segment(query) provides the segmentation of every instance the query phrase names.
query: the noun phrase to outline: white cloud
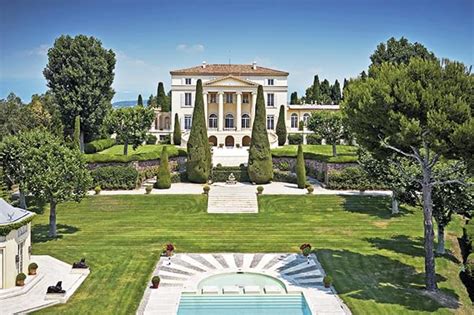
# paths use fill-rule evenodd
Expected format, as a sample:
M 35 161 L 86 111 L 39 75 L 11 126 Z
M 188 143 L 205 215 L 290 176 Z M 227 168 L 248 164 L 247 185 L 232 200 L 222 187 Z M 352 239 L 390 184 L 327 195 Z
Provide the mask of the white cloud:
M 48 44 L 42 44 L 30 50 L 26 51 L 26 55 L 31 56 L 35 55 L 38 56 L 47 56 L 48 49 L 52 46 Z
M 178 44 L 176 48 L 177 51 L 188 53 L 199 53 L 204 51 L 205 49 L 204 45 L 200 44 L 189 45 L 187 44 Z

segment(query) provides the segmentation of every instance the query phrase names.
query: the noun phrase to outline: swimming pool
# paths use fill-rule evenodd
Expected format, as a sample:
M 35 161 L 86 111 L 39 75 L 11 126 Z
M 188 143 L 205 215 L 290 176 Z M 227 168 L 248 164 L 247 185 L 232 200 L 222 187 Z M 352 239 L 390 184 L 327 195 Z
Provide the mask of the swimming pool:
M 178 310 L 178 315 L 268 315 L 272 314 L 297 315 L 310 315 L 312 314 L 302 294 L 283 294 L 281 295 L 235 295 L 231 296 L 219 295 L 210 296 L 200 295 L 182 295 Z
M 239 287 L 248 286 L 258 286 L 263 289 L 264 286 L 269 285 L 276 286 L 280 288 L 286 293 L 285 285 L 280 281 L 272 277 L 261 274 L 245 272 L 246 273 L 238 272 L 232 273 L 225 273 L 211 276 L 201 281 L 198 286 L 199 292 L 205 286 L 216 286 L 219 288 L 226 286 L 235 286 Z

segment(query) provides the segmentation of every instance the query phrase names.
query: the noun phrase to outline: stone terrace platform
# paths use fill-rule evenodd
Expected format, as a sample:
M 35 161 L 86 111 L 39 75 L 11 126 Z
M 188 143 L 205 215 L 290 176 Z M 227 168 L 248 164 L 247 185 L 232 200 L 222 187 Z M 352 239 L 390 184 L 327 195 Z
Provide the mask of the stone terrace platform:
M 309 264 L 307 259 L 300 254 L 268 253 L 254 254 L 228 253 L 220 254 L 178 254 L 172 257 L 169 264 L 168 258 L 164 257 L 160 258 L 153 273 L 160 276 L 161 282 L 158 290 L 147 287 L 136 314 L 176 314 L 182 293 L 193 293 L 200 295 L 198 288 L 199 282 L 207 277 L 222 273 L 243 272 L 259 273 L 276 278 L 285 284 L 286 292 L 281 292 L 282 295 L 287 294 L 302 293 L 306 300 L 313 314 L 352 314 L 347 307 L 337 295 L 334 288 L 325 288 L 322 283 L 325 273 L 314 254 L 310 255 Z M 243 291 L 237 294 L 244 296 Z M 219 291 L 218 295 L 224 294 Z
M 38 266 L 37 276 L 28 276 L 23 287 L 17 287 L 0 290 L 0 314 L 4 315 L 9 314 L 18 314 L 29 313 L 33 311 L 61 303 L 66 303 L 90 273 L 88 269 L 76 271 L 73 271 L 71 265 L 50 256 L 42 255 L 32 255 L 31 262 L 36 262 Z M 47 288 L 56 284 L 58 281 L 62 281 L 62 288 L 67 292 L 63 295 L 46 295 Z

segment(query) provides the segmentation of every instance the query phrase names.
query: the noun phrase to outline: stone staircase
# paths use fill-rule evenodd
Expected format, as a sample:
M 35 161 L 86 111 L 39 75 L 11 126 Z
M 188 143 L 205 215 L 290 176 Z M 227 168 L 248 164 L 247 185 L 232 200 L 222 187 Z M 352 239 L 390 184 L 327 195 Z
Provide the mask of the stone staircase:
M 255 188 L 252 186 L 248 187 L 238 183 L 234 185 L 228 185 L 224 184 L 220 185 L 213 185 L 209 193 L 208 200 L 208 213 L 258 213 L 258 203 Z M 238 186 L 238 189 L 234 189 Z

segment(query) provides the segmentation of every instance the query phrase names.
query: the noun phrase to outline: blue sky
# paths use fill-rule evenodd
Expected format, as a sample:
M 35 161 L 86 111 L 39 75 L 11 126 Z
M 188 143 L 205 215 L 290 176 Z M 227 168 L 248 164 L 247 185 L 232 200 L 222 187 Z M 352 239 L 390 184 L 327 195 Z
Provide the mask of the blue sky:
M 379 43 L 391 37 L 405 36 L 411 41 L 421 42 L 438 56 L 461 61 L 468 65 L 474 64 L 474 48 L 473 27 L 474 0 L 420 1 L 393 0 L 285 1 L 276 0 L 268 1 L 249 0 L 227 1 L 136 1 L 114 0 L 105 1 L 25 0 L 0 0 L 0 98 L 4 98 L 12 91 L 28 102 L 32 94 L 46 92 L 46 84 L 42 72 L 47 62 L 47 50 L 61 34 L 86 34 L 99 38 L 105 47 L 113 49 L 117 55 L 116 74 L 113 86 L 116 92 L 114 100 L 134 100 L 140 92 L 146 98 L 156 91 L 157 81 L 163 81 L 169 90 L 170 78 L 169 71 L 199 64 L 204 60 L 210 63 L 250 63 L 255 60 L 260 65 L 289 71 L 289 91 L 297 91 L 300 96 L 311 83 L 314 73 L 331 81 L 355 76 L 368 67 L 370 55 Z

